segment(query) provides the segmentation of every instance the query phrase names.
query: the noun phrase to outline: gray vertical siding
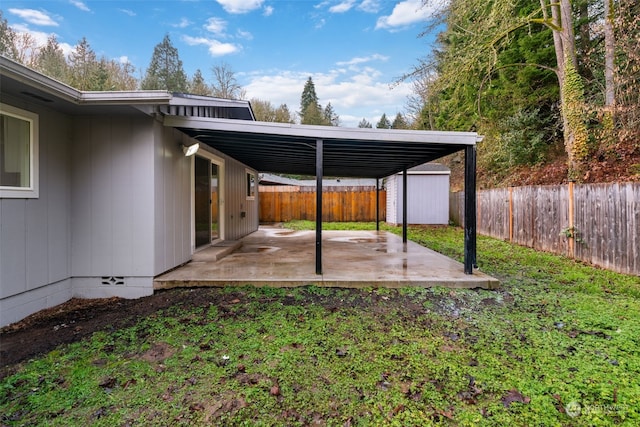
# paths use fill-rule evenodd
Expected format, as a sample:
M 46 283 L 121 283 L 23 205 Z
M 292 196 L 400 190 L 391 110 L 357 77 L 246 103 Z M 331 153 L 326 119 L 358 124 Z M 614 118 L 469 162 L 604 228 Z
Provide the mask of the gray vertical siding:
M 154 157 L 153 120 L 147 116 L 130 114 L 118 116 L 84 116 L 75 119 L 73 143 L 71 189 L 71 207 L 72 241 L 71 252 L 74 293 L 79 296 L 92 297 L 113 295 L 128 296 L 139 296 L 152 293 L 151 286 L 154 270 L 153 224 L 154 198 Z M 100 278 L 113 276 L 138 278 L 145 277 L 146 281 L 126 279 L 124 286 L 103 286 Z
M 449 204 L 449 175 L 435 175 L 418 174 L 414 175 L 409 175 L 407 186 L 408 207 L 407 220 L 409 224 L 448 224 L 449 216 L 448 212 Z M 400 191 L 400 201 L 402 196 Z M 402 187 L 402 181 L 399 186 Z
M 180 144 L 188 145 L 192 143 L 187 136 L 171 128 L 165 128 L 159 123 L 155 123 L 154 128 L 155 142 L 155 199 L 154 218 L 155 226 L 154 239 L 155 257 L 154 276 L 189 261 L 191 257 L 191 173 L 191 159 L 184 156 Z
M 71 123 L 69 117 L 24 101 L 3 95 L 2 102 L 38 114 L 40 127 L 39 152 L 39 199 L 0 199 L 0 295 L 0 325 L 10 323 L 38 310 L 63 302 L 71 297 L 70 271 L 69 206 L 70 197 L 69 154 Z
M 449 175 L 443 174 L 410 174 L 407 178 L 407 223 L 412 224 L 448 224 L 449 216 Z M 387 222 L 393 224 L 400 224 L 402 220 L 403 198 L 403 182 L 400 175 L 394 175 L 387 178 Z
M 153 277 L 190 260 L 192 253 L 192 220 L 191 216 L 192 162 L 182 154 L 180 143 L 191 143 L 185 135 L 141 113 L 107 116 L 103 115 L 72 117 L 3 96 L 3 102 L 39 114 L 40 130 L 39 180 L 40 194 L 38 199 L 0 199 L 0 325 L 11 323 L 39 310 L 64 302 L 73 296 L 86 297 L 122 296 L 135 297 L 152 294 Z M 209 150 L 225 160 L 225 239 L 238 239 L 258 229 L 258 193 L 252 201 L 246 198 L 246 166 L 214 150 Z M 105 284 L 105 278 L 123 277 L 124 285 Z
M 157 275 L 191 260 L 192 251 L 192 230 L 193 224 L 191 207 L 192 187 L 192 159 L 184 156 L 180 144 L 189 145 L 195 142 L 182 133 L 171 128 L 164 128 L 157 123 L 154 128 L 155 140 L 155 203 L 154 216 L 155 228 L 154 239 L 155 265 L 154 274 Z M 201 150 L 215 155 L 224 161 L 224 176 L 223 180 L 225 188 L 224 211 L 224 236 L 226 240 L 236 240 L 258 229 L 258 195 L 252 200 L 246 199 L 246 166 L 226 155 L 209 147 L 202 146 Z M 243 218 L 241 212 L 247 213 Z
M 225 240 L 236 240 L 249 234 L 258 229 L 259 221 L 259 211 L 258 213 L 259 201 L 258 187 L 256 183 L 256 197 L 252 200 L 248 200 L 246 196 L 246 179 L 247 167 L 237 161 L 225 156 Z M 245 217 L 242 217 L 242 212 L 246 212 Z M 255 173 L 257 180 L 257 175 L 256 171 L 249 169 Z
M 393 224 L 397 224 L 401 221 L 398 221 L 398 212 L 397 208 L 398 194 L 398 182 L 397 175 L 393 175 L 388 177 L 386 181 L 387 193 L 386 206 L 387 217 L 386 222 Z M 400 218 L 403 216 L 400 212 Z

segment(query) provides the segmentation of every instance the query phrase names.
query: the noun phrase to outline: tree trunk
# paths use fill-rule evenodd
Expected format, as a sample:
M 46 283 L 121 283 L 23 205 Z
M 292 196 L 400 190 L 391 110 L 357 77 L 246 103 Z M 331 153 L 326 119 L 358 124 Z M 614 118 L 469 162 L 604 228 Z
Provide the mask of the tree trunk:
M 605 17 L 604 24 L 605 48 L 605 105 L 606 109 L 611 109 L 615 104 L 614 64 L 615 48 L 615 37 L 613 28 L 615 15 L 614 8 L 614 0 L 604 0 L 604 13 Z
M 560 87 L 560 98 L 565 148 L 568 158 L 568 170 L 569 180 L 577 179 L 581 171 L 580 162 L 586 157 L 587 141 L 586 128 L 583 117 L 584 97 L 582 82 L 577 70 L 577 61 L 575 45 L 575 35 L 573 29 L 573 20 L 570 0 L 559 0 L 559 3 L 547 3 L 548 0 L 540 0 L 544 17 L 548 27 L 552 29 L 558 70 L 557 74 Z M 551 20 L 548 16 L 548 8 L 551 12 Z

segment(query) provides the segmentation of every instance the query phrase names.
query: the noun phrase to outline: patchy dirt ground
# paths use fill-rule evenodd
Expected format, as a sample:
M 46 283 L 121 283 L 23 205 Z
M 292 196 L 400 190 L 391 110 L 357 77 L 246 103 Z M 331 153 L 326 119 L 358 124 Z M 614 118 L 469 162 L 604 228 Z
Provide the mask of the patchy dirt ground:
M 241 303 L 244 293 L 240 290 L 231 292 L 220 288 L 184 288 L 160 291 L 151 296 L 133 300 L 117 298 L 97 299 L 74 299 L 52 308 L 40 311 L 18 322 L 0 329 L 0 380 L 12 374 L 20 363 L 34 356 L 48 352 L 60 345 L 78 341 L 98 331 L 105 330 L 110 331 L 135 325 L 139 319 L 172 306 L 197 307 L 216 305 L 224 313 L 230 306 Z M 408 297 L 394 293 L 394 297 L 381 296 L 376 293 L 363 293 L 355 288 L 346 291 L 354 294 L 350 306 L 360 306 L 375 310 L 395 310 L 400 307 L 406 315 L 411 316 L 424 310 L 422 306 L 416 304 Z M 511 295 L 503 290 L 493 291 L 496 299 L 491 298 L 476 302 L 472 302 L 460 297 L 452 299 L 448 297 L 432 296 L 434 311 L 447 316 L 458 317 L 460 308 L 477 305 L 481 308 L 499 301 L 499 304 L 512 301 Z M 339 309 L 343 304 L 341 300 L 330 295 L 322 296 L 310 294 L 307 303 L 319 304 L 331 311 Z M 299 301 L 286 297 L 281 301 L 285 304 L 299 304 Z M 385 304 L 374 304 L 383 300 Z M 162 349 L 151 350 L 158 352 Z
M 77 341 L 99 330 L 122 328 L 132 325 L 141 317 L 178 303 L 190 304 L 189 298 L 198 299 L 198 292 L 160 291 L 152 296 L 134 300 L 117 298 L 97 299 L 73 299 L 60 305 L 36 313 L 18 322 L 0 329 L 0 380 L 9 374 L 13 365 L 38 354 L 45 353 L 59 345 Z

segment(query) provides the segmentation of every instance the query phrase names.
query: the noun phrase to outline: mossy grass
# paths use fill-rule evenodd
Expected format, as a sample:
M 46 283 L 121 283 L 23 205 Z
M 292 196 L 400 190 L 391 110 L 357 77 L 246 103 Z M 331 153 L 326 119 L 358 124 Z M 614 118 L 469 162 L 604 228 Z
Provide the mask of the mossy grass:
M 502 280 L 500 290 L 406 289 L 257 288 L 253 287 L 170 291 L 215 294 L 221 303 L 194 305 L 180 303 L 139 320 L 134 326 L 115 330 L 107 328 L 82 341 L 59 347 L 44 356 L 25 362 L 0 384 L 0 424 L 5 425 L 363 425 L 551 426 L 640 425 L 640 337 L 637 326 L 640 315 L 640 278 L 616 274 L 567 259 L 479 236 L 478 259 L 480 269 Z M 451 227 L 410 227 L 408 238 L 459 260 L 462 256 L 462 230 Z M 325 223 L 324 229 L 376 229 L 374 224 Z M 298 222 L 286 225 L 307 230 L 314 224 Z M 383 229 L 399 234 L 401 229 L 384 225 Z

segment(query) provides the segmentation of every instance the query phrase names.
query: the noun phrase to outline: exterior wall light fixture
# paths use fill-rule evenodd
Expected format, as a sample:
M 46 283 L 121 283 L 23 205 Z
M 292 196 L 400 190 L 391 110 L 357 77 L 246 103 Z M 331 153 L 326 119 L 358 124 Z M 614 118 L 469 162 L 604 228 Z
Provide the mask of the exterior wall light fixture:
M 193 155 L 198 151 L 199 147 L 199 142 L 188 146 L 182 145 L 182 149 L 185 156 L 188 157 Z

